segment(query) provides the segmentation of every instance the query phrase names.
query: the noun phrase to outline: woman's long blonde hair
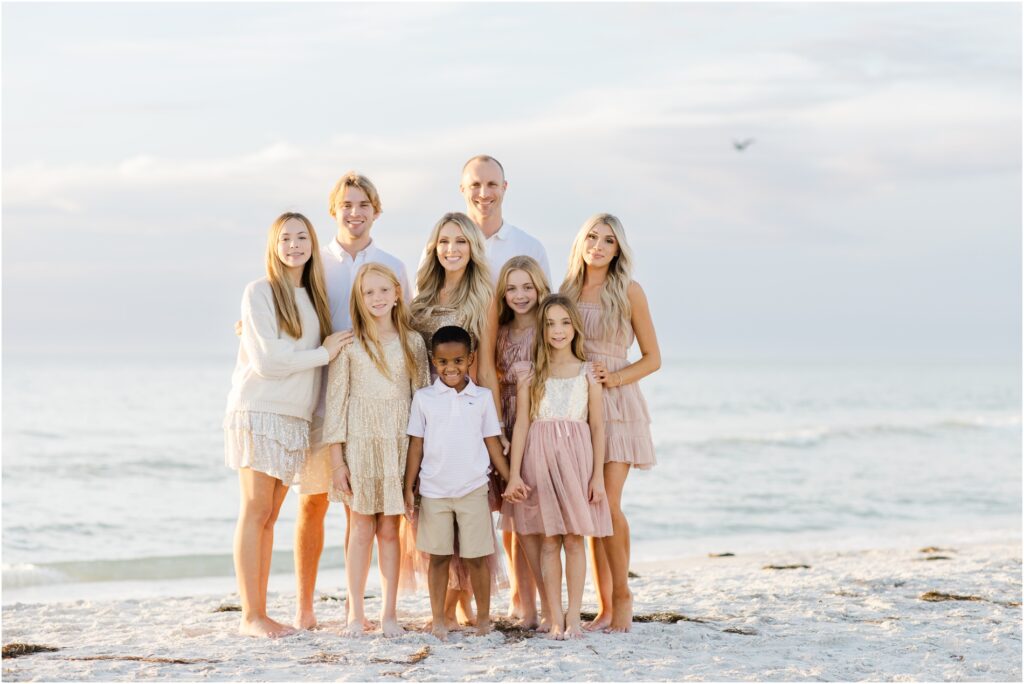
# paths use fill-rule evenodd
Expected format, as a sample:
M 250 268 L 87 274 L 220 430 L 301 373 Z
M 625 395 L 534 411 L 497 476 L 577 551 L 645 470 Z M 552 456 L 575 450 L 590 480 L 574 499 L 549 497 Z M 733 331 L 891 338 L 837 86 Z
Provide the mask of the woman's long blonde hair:
M 506 262 L 501 269 L 495 290 L 495 296 L 497 300 L 498 320 L 498 326 L 506 325 L 513 320 L 515 313 L 508 304 L 505 297 L 505 293 L 508 283 L 508 279 L 512 271 L 517 270 L 523 271 L 529 275 L 537 292 L 538 305 L 550 292 L 550 288 L 543 271 L 539 264 L 534 258 L 524 255 L 513 257 Z
M 534 373 L 531 380 L 530 391 L 530 418 L 535 419 L 545 392 L 545 383 L 550 374 L 550 357 L 547 341 L 547 311 L 554 306 L 560 306 L 567 311 L 574 330 L 574 336 L 570 344 L 571 353 L 582 362 L 587 362 L 583 349 L 584 337 L 582 319 L 578 309 L 570 298 L 562 294 L 553 294 L 544 298 L 539 306 L 538 317 L 538 330 L 534 343 Z
M 413 319 L 419 319 L 439 303 L 440 291 L 444 284 L 445 272 L 438 259 L 436 248 L 440 231 L 445 224 L 453 223 L 459 227 L 470 245 L 470 258 L 463 276 L 451 298 L 448 305 L 460 312 L 464 327 L 478 340 L 486 322 L 487 312 L 493 293 L 483 234 L 473 221 L 465 213 L 451 212 L 445 214 L 434 226 L 424 249 L 424 256 L 416 277 L 418 293 L 410 305 Z
M 386 377 L 391 378 L 385 359 L 376 324 L 371 313 L 366 306 L 362 293 L 364 280 L 368 274 L 376 274 L 388 280 L 394 287 L 397 298 L 395 306 L 391 309 L 391 319 L 398 333 L 404 356 L 405 364 L 410 380 L 417 377 L 416 361 L 409 342 L 411 335 L 416 334 L 411 328 L 409 312 L 404 300 L 401 285 L 393 271 L 383 264 L 372 262 L 366 264 L 360 268 L 354 280 L 350 298 L 350 312 L 354 336 L 367 352 L 377 369 Z
M 560 288 L 561 293 L 578 302 L 584 283 L 586 271 L 584 256 L 587 235 L 597 226 L 603 224 L 608 226 L 616 239 L 618 251 L 609 264 L 605 283 L 600 294 L 600 300 L 602 307 L 602 328 L 605 333 L 609 334 L 628 328 L 631 318 L 631 307 L 627 293 L 629 284 L 632 280 L 633 258 L 621 221 L 613 215 L 606 213 L 598 213 L 589 218 L 583 225 L 573 242 L 569 259 L 566 277 Z
M 320 254 L 317 235 L 310 221 L 302 214 L 295 212 L 287 212 L 280 215 L 272 224 L 268 232 L 266 255 L 266 274 L 272 290 L 279 328 L 294 339 L 302 338 L 302 326 L 293 285 L 287 274 L 285 266 L 278 256 L 278 243 L 281 231 L 286 222 L 293 219 L 300 221 L 305 225 L 311 239 L 311 256 L 304 266 L 301 279 L 301 283 L 316 311 L 319 323 L 321 341 L 332 333 L 332 321 L 326 293 L 325 279 Z

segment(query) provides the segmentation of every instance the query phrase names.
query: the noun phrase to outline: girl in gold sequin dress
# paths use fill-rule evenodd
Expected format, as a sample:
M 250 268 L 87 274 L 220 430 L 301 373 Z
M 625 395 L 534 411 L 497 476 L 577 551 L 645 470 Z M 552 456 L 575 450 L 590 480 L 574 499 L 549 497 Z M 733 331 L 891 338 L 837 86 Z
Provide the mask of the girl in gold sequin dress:
M 350 537 L 346 552 L 347 598 L 347 624 L 343 633 L 350 635 L 364 631 L 365 615 L 363 598 L 374 538 L 376 536 L 383 597 L 381 628 L 385 637 L 396 636 L 403 632 L 395 616 L 400 567 L 399 522 L 404 511 L 403 487 L 408 441 L 406 430 L 412 394 L 429 383 L 427 356 L 422 337 L 411 328 L 398 279 L 389 268 L 374 262 L 361 267 L 354 281 L 350 303 L 355 343 L 346 347 L 329 368 L 323 438 L 330 446 L 332 474 L 331 501 L 343 501 L 350 507 Z

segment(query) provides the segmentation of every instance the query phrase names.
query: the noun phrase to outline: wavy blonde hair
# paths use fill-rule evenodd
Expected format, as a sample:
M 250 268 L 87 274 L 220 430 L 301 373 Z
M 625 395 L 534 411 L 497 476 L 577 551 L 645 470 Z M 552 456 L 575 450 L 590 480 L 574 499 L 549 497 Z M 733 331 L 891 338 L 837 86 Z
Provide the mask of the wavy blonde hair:
M 272 223 L 268 232 L 266 255 L 266 272 L 272 291 L 279 328 L 293 338 L 298 339 L 302 337 L 302 324 L 295 296 L 295 290 L 287 274 L 286 268 L 278 255 L 278 243 L 283 226 L 288 221 L 294 219 L 302 222 L 308 231 L 311 242 L 311 255 L 308 261 L 304 264 L 301 281 L 318 317 L 321 341 L 332 333 L 332 322 L 326 294 L 325 278 L 320 258 L 320 250 L 316 233 L 310 221 L 302 214 L 295 212 L 287 212 L 282 214 Z
M 537 292 L 537 303 L 541 301 L 550 294 L 550 288 L 543 271 L 539 264 L 534 258 L 524 255 L 512 257 L 504 264 L 500 272 L 495 290 L 495 296 L 497 300 L 498 320 L 498 326 L 506 325 L 513 320 L 515 314 L 506 301 L 505 294 L 508 279 L 512 271 L 517 270 L 523 271 L 529 275 Z
M 365 176 L 351 170 L 346 172 L 335 184 L 329 194 L 328 200 L 329 204 L 328 209 L 331 216 L 337 219 L 336 212 L 337 204 L 342 198 L 345 188 L 350 187 L 358 188 L 365 193 L 373 208 L 375 213 L 379 214 L 382 210 L 379 194 L 373 183 Z
M 560 306 L 567 311 L 574 330 L 574 336 L 570 344 L 571 353 L 580 361 L 587 362 L 583 349 L 584 337 L 582 318 L 573 300 L 562 294 L 553 294 L 544 298 L 539 306 L 538 317 L 538 331 L 534 343 L 534 373 L 531 380 L 530 391 L 530 418 L 536 419 L 540 404 L 545 394 L 545 384 L 550 374 L 550 356 L 546 336 L 548 328 L 546 313 L 552 306 Z
M 574 302 L 578 302 L 584 283 L 586 271 L 584 256 L 586 239 L 592 229 L 603 224 L 608 226 L 616 239 L 618 251 L 609 264 L 605 283 L 601 290 L 600 301 L 603 312 L 601 325 L 604 332 L 609 334 L 626 329 L 630 325 L 631 317 L 631 307 L 627 293 L 629 284 L 632 280 L 633 256 L 632 251 L 628 244 L 622 222 L 610 213 L 599 213 L 592 216 L 585 222 L 575 238 L 571 249 L 566 277 L 560 288 L 560 293 L 570 297 Z
M 411 303 L 411 312 L 414 319 L 419 319 L 428 314 L 431 309 L 438 305 L 440 292 L 444 282 L 445 272 L 437 256 L 436 249 L 440 231 L 446 224 L 453 223 L 459 227 L 470 245 L 470 257 L 466 271 L 449 301 L 449 306 L 459 311 L 465 327 L 478 341 L 485 324 L 488 310 L 494 291 L 492 287 L 483 234 L 473 221 L 465 214 L 460 212 L 448 212 L 434 226 L 425 246 L 423 258 L 416 277 L 418 293 Z
M 397 299 L 391 310 L 391 319 L 398 333 L 403 352 L 406 369 L 410 379 L 415 379 L 417 375 L 416 361 L 409 342 L 411 335 L 416 334 L 411 327 L 409 310 L 405 303 L 400 282 L 392 270 L 383 264 L 370 262 L 360 268 L 354 280 L 350 297 L 350 313 L 354 336 L 364 348 L 379 371 L 386 377 L 392 379 L 385 361 L 383 349 L 374 319 L 366 305 L 362 293 L 364 279 L 371 274 L 376 274 L 386 279 L 394 286 Z

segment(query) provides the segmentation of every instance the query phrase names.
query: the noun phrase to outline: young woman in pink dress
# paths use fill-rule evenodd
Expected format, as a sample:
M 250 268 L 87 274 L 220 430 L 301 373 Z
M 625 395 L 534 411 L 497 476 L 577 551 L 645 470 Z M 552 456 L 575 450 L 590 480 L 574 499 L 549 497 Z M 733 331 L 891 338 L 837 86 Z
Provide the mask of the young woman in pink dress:
M 493 392 L 504 433 L 505 446 L 510 445 L 516 418 L 516 399 L 519 377 L 532 369 L 539 302 L 550 293 L 550 287 L 538 262 L 530 256 L 517 256 L 508 260 L 501 269 L 496 286 L 494 322 L 498 332 L 488 338 L 494 340 L 494 346 L 481 352 L 486 358 L 481 361 L 481 382 L 496 386 L 497 391 Z M 503 544 L 511 566 L 509 616 L 519 618 L 523 627 L 533 630 L 539 626 L 536 604 L 536 586 L 521 544 L 512 530 L 504 528 L 511 525 L 511 503 L 500 498 L 506 484 L 496 477 L 491 483 L 497 510 L 502 512 Z M 488 376 L 487 369 L 494 369 L 493 377 Z
M 540 326 L 533 373 L 519 383 L 508 492 L 517 491 L 524 482 L 530 490 L 526 499 L 512 505 L 512 523 L 522 541 L 537 583 L 542 586 L 544 618 L 550 626 L 550 636 L 555 639 L 582 638 L 580 612 L 586 572 L 586 555 L 583 537 L 605 537 L 613 531 L 604 486 L 604 430 L 602 388 L 588 371 L 583 351 L 583 323 L 575 305 L 563 295 L 551 295 L 540 304 Z M 562 573 L 561 554 L 564 547 L 568 611 L 562 611 Z
M 603 386 L 606 447 L 605 452 L 604 477 L 613 526 L 613 535 L 604 539 L 592 538 L 593 573 L 599 596 L 598 615 L 586 629 L 605 629 L 615 632 L 629 631 L 632 623 L 632 595 L 628 586 L 630 543 L 628 522 L 621 508 L 622 491 L 630 468 L 649 469 L 655 464 L 648 409 L 637 382 L 660 368 L 660 351 L 646 296 L 640 285 L 632 279 L 632 256 L 621 221 L 610 213 L 595 214 L 583 224 L 573 243 L 567 275 L 560 291 L 578 305 L 583 318 L 584 349 L 596 378 Z M 627 353 L 635 338 L 642 357 L 631 364 Z

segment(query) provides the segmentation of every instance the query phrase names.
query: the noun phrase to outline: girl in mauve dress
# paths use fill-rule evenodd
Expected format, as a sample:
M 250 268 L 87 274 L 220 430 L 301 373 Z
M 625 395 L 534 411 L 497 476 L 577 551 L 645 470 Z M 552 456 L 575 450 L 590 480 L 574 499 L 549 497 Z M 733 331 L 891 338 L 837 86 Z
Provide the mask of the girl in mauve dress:
M 629 631 L 632 623 L 632 596 L 628 583 L 630 533 L 627 520 L 621 508 L 622 488 L 631 468 L 650 469 L 655 463 L 648 409 L 637 382 L 660 368 L 660 352 L 652 319 L 644 291 L 632 277 L 632 255 L 621 222 L 613 214 L 595 214 L 583 224 L 573 243 L 567 276 L 560 290 L 580 307 L 586 339 L 584 350 L 597 380 L 603 387 L 606 434 L 604 474 L 613 527 L 612 537 L 591 539 L 594 577 L 599 599 L 597 617 L 586 628 L 622 632 Z M 635 338 L 642 357 L 633 363 L 628 360 L 627 353 Z

